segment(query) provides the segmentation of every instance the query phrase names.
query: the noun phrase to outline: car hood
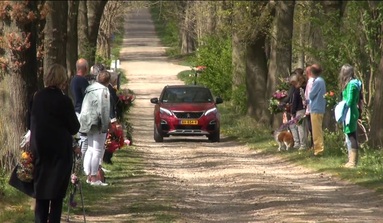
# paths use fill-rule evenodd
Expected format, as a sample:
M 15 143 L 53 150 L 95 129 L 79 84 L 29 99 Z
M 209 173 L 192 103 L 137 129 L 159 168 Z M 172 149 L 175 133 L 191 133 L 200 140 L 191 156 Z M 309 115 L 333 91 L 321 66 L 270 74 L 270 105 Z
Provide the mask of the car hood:
M 160 104 L 160 107 L 165 108 L 172 111 L 205 111 L 212 108 L 216 108 L 215 103 L 196 103 L 192 104 L 188 103 L 164 103 Z

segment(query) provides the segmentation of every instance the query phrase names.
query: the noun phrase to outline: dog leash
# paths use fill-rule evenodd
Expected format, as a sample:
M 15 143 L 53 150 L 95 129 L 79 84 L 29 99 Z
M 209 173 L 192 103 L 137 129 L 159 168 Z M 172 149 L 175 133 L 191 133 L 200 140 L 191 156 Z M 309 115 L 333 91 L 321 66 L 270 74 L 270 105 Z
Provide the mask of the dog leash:
M 278 131 L 280 131 L 284 129 L 289 129 L 291 131 L 289 128 L 290 125 L 295 124 L 300 120 L 301 116 L 299 115 L 297 116 L 293 119 L 290 120 L 285 123 L 284 123 L 279 127 Z

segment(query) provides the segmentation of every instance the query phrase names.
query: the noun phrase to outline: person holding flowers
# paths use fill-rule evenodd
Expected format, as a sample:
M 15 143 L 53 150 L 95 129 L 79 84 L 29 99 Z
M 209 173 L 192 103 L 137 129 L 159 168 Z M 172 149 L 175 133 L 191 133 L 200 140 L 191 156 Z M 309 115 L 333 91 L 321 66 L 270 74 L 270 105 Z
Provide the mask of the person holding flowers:
M 66 194 L 69 183 L 73 161 L 73 149 L 72 145 L 73 139 L 72 135 L 76 134 L 80 127 L 71 99 L 63 93 L 63 89 L 65 89 L 67 84 L 68 78 L 66 70 L 62 65 L 54 64 L 48 69 L 48 73 L 44 74 L 44 88 L 36 93 L 33 98 L 30 116 L 30 128 L 31 132 L 30 139 L 30 149 L 33 155 L 34 163 L 34 169 L 33 180 L 36 203 L 35 208 L 35 223 L 59 223 L 61 219 L 63 200 Z M 79 149 L 74 152 L 80 153 Z
M 343 131 L 345 135 L 345 139 L 348 151 L 348 162 L 343 167 L 350 168 L 355 168 L 357 164 L 358 160 L 358 151 L 357 128 L 357 122 L 360 116 L 361 110 L 362 95 L 361 94 L 362 86 L 361 81 L 355 78 L 354 69 L 350 64 L 346 64 L 341 67 L 340 75 L 339 76 L 340 88 L 342 92 L 342 100 L 345 101 L 346 108 L 349 113 L 349 119 L 346 118 L 343 122 Z
M 295 120 L 294 121 L 290 128 L 294 138 L 294 148 L 301 150 L 306 150 L 306 145 L 307 137 L 306 128 L 303 121 L 302 124 L 297 124 L 300 119 L 304 118 L 306 110 L 305 101 L 305 94 L 306 80 L 303 74 L 303 69 L 295 69 L 295 74 L 290 77 L 290 83 L 294 88 L 291 97 L 291 120 Z

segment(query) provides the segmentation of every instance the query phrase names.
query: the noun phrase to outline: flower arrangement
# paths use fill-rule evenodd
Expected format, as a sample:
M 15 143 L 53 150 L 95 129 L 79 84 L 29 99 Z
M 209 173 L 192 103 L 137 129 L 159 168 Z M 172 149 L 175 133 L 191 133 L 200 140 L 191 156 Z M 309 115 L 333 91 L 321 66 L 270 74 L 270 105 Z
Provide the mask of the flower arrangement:
M 123 118 L 124 113 L 128 111 L 133 104 L 133 102 L 135 99 L 135 95 L 128 89 L 124 89 L 117 92 L 118 100 L 116 104 L 117 110 L 117 118 L 120 120 L 124 119 Z
M 329 108 L 334 109 L 335 104 L 336 106 L 337 100 L 336 95 L 334 91 L 328 91 L 330 92 L 326 92 L 324 96 L 323 96 L 326 101 L 326 107 Z
M 80 179 L 79 178 L 80 175 L 82 170 L 82 155 L 80 154 L 75 154 L 74 152 L 74 158 L 73 162 L 74 162 L 70 179 L 71 182 L 69 200 L 69 204 L 71 207 L 75 207 L 77 206 L 77 202 L 75 200 L 75 195 L 79 186 Z M 78 142 L 79 139 L 73 139 L 73 143 L 72 146 L 75 151 L 76 147 L 79 151 L 80 147 L 80 146 Z
M 287 97 L 287 91 L 285 90 L 277 90 L 272 96 L 269 100 L 269 108 L 268 106 L 269 111 L 273 114 L 276 114 L 282 112 L 286 110 L 285 106 L 287 106 L 280 101 L 286 97 Z
M 118 149 L 119 149 L 122 147 L 126 144 L 130 145 L 130 141 L 129 140 L 125 140 L 124 137 L 123 129 L 121 125 L 115 122 L 114 122 L 108 130 L 108 132 L 107 137 L 105 143 L 105 147 L 108 152 L 113 153 Z
M 27 182 L 31 182 L 33 179 L 34 164 L 33 163 L 33 156 L 31 152 L 27 150 L 25 150 L 21 155 L 21 159 L 20 159 L 18 167 L 16 172 L 18 177 L 21 181 Z

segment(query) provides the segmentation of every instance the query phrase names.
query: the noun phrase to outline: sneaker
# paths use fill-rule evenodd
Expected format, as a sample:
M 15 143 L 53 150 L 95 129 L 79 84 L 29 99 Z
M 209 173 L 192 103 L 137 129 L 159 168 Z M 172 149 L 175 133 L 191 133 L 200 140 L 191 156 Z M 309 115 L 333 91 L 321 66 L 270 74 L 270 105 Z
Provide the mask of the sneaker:
M 111 172 L 111 171 L 106 169 L 102 167 L 101 169 L 105 172 Z
M 91 182 L 90 181 L 90 185 L 95 186 L 106 186 L 109 184 L 105 183 L 101 182 L 103 181 L 97 180 L 99 181 Z
M 86 183 L 90 184 L 92 182 L 88 179 L 86 179 Z
M 300 145 L 294 145 L 293 149 L 294 148 L 295 149 L 299 149 L 300 147 Z
M 306 150 L 306 147 L 301 146 L 298 150 L 302 151 L 300 150 Z

